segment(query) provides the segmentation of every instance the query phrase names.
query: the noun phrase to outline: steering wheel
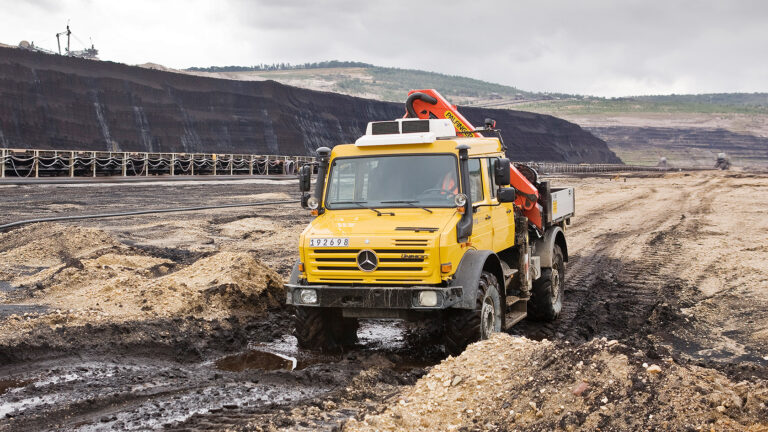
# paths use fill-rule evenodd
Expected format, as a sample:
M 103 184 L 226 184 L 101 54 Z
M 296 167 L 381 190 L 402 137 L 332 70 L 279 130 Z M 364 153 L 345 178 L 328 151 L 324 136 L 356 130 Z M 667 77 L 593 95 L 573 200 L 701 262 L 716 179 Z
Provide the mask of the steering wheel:
M 439 188 L 432 188 L 424 190 L 420 193 L 419 193 L 418 197 L 426 197 L 428 196 L 437 194 L 446 196 L 446 199 L 450 199 L 452 200 L 455 195 L 453 192 L 444 190 L 445 189 Z

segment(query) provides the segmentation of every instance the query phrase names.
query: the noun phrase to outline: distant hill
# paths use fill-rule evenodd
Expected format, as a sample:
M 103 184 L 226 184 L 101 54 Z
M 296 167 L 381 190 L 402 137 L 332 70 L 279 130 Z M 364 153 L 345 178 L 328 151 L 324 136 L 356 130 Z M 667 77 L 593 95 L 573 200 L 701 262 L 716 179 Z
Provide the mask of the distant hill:
M 273 80 L 286 84 L 310 89 L 328 91 L 355 96 L 395 102 L 402 102 L 408 91 L 415 88 L 436 88 L 453 103 L 464 105 L 478 105 L 484 102 L 508 100 L 518 101 L 552 99 L 559 95 L 529 92 L 513 87 L 470 78 L 418 70 L 381 67 L 359 62 L 329 61 L 297 65 L 281 64 L 248 66 L 196 67 L 184 70 L 184 72 L 213 77 L 241 80 Z
M 387 101 L 402 102 L 408 91 L 415 88 L 436 88 L 454 104 L 490 108 L 508 108 L 555 115 L 627 113 L 631 112 L 652 113 L 745 113 L 768 114 L 768 93 L 725 93 L 690 95 L 666 95 L 605 98 L 559 93 L 530 92 L 518 88 L 465 77 L 418 70 L 382 67 L 360 62 L 331 60 L 322 62 L 293 65 L 282 63 L 269 65 L 196 67 L 187 69 L 183 72 L 207 76 L 240 80 L 273 80 L 298 87 L 332 92 Z

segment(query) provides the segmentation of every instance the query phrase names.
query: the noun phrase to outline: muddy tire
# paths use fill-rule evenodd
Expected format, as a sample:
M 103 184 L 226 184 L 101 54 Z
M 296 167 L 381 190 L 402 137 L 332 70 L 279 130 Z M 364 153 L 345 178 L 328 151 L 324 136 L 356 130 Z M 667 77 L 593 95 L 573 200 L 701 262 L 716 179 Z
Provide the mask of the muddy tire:
M 558 245 L 554 246 L 552 261 L 552 268 L 542 269 L 541 277 L 533 282 L 533 286 L 530 299 L 528 303 L 528 312 L 530 317 L 535 320 L 544 321 L 553 321 L 558 317 L 562 308 L 562 304 L 564 293 L 565 277 L 565 270 L 562 251 Z
M 336 352 L 341 350 L 346 346 L 354 345 L 358 341 L 357 332 L 359 325 L 356 318 L 342 318 L 340 310 L 309 307 L 295 307 L 295 312 L 293 318 L 295 333 L 299 347 L 306 349 L 317 350 L 328 352 Z
M 470 343 L 488 338 L 491 333 L 501 331 L 502 323 L 502 312 L 499 291 L 499 285 L 496 276 L 491 273 L 483 271 L 478 286 L 476 305 L 475 310 L 450 310 L 446 317 L 444 343 L 447 352 L 452 355 L 459 355 Z

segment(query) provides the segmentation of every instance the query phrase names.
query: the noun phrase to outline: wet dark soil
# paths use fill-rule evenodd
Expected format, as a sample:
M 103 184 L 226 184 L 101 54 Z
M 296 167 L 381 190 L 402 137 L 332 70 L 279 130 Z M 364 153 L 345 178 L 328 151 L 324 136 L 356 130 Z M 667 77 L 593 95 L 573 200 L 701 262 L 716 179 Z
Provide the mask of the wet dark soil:
M 197 430 L 243 425 L 244 419 L 259 418 L 261 423 L 278 425 L 301 422 L 289 410 L 313 408 L 322 400 L 339 409 L 324 410 L 325 416 L 318 417 L 316 426 L 329 428 L 354 414 L 366 403 L 380 402 L 403 386 L 411 384 L 426 372 L 426 367 L 440 361 L 443 355 L 403 346 L 403 327 L 394 321 L 377 321 L 364 324 L 361 330 L 361 344 L 344 353 L 328 355 L 297 350 L 284 314 L 275 312 L 251 325 L 245 322 L 184 322 L 144 323 L 66 331 L 59 335 L 59 344 L 49 335 L 34 335 L 32 339 L 46 340 L 44 346 L 35 346 L 31 340 L 27 346 L 3 347 L 0 375 L 7 378 L 0 382 L 0 430 L 54 429 L 59 430 L 135 430 L 161 427 L 173 429 Z M 361 373 L 373 375 L 352 391 L 346 390 Z

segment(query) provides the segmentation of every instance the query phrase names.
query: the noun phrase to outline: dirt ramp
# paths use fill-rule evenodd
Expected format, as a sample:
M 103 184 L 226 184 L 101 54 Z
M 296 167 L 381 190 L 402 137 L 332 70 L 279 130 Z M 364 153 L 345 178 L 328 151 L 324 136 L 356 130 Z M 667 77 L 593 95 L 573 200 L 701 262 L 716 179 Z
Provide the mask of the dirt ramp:
M 736 383 L 714 370 L 676 364 L 670 360 L 652 360 L 618 342 L 596 339 L 578 346 L 497 334 L 489 340 L 471 345 L 461 356 L 445 360 L 396 399 L 373 411 L 384 410 L 381 414 L 363 416 L 346 424 L 345 431 L 420 430 L 662 430 L 768 430 L 768 412 L 768 386 L 765 381 Z
M 7 346 L 55 343 L 68 334 L 77 335 L 84 329 L 105 328 L 114 325 L 123 326 L 129 333 L 134 326 L 143 335 L 142 323 L 157 323 L 161 326 L 170 320 L 215 321 L 261 318 L 268 309 L 278 307 L 284 296 L 281 277 L 258 260 L 252 252 L 224 251 L 187 260 L 125 245 L 103 230 L 52 224 L 37 224 L 0 235 L 0 281 L 4 281 L 0 299 L 0 344 Z
M 48 268 L 28 277 L 18 278 L 13 281 L 27 287 L 28 302 L 71 311 L 89 311 L 107 321 L 112 321 L 193 315 L 200 318 L 222 318 L 234 314 L 257 313 L 278 305 L 282 295 L 282 281 L 276 273 L 264 266 L 247 252 L 221 252 L 201 259 L 179 270 L 174 262 L 163 258 L 122 253 L 108 253 L 94 258 L 71 261 Z
M 161 278 L 151 285 L 164 291 L 168 290 L 182 294 L 176 298 L 178 303 L 170 305 L 170 311 L 214 314 L 220 311 L 232 311 L 241 310 L 246 312 L 261 311 L 267 308 L 278 306 L 283 296 L 283 284 L 281 278 L 272 270 L 266 267 L 246 252 L 221 252 L 210 257 L 204 258 L 184 269 Z

